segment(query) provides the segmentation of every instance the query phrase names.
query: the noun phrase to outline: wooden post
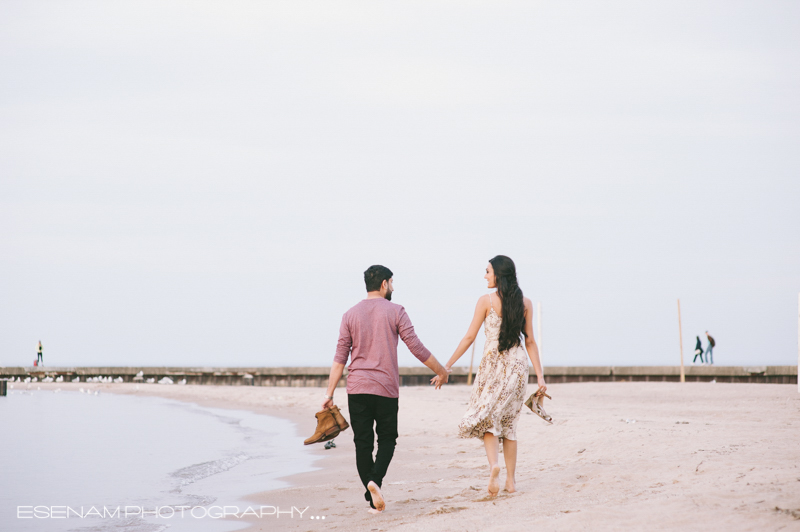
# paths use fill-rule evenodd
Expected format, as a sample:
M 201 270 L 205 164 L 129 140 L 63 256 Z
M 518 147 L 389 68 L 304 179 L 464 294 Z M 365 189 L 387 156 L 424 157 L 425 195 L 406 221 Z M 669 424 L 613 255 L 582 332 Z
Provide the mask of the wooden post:
M 678 312 L 679 330 L 680 352 L 680 382 L 685 382 L 685 378 L 684 359 L 683 355 L 682 334 L 681 316 L 680 305 L 680 301 L 678 298 L 677 302 Z
M 542 309 L 541 302 L 537 302 L 537 333 L 538 335 L 536 339 L 538 349 L 539 353 L 540 363 L 542 359 Z
M 472 346 L 472 351 L 469 368 L 468 379 L 467 384 L 470 385 L 472 384 L 472 380 L 473 364 L 476 344 L 478 340 L 474 340 Z

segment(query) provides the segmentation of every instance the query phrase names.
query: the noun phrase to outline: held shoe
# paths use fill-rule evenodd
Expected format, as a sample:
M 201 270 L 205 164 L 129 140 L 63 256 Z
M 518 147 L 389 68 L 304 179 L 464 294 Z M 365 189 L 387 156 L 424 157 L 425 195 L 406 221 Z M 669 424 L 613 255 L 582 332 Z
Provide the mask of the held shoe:
M 318 442 L 326 442 L 335 438 L 339 433 L 343 431 L 349 427 L 349 425 L 342 414 L 340 412 L 337 406 L 333 405 L 335 406 L 330 407 L 329 411 L 332 415 L 336 426 L 338 429 L 328 435 L 326 435 Z
M 333 439 L 342 431 L 349 427 L 349 425 L 339 411 L 338 407 L 334 406 L 329 409 L 326 409 L 316 413 L 317 425 L 315 432 L 312 436 L 304 441 L 304 445 L 309 445 L 314 443 L 323 442 Z M 336 421 L 338 416 L 341 422 Z
M 309 445 L 315 443 L 326 441 L 335 437 L 340 431 L 332 413 L 330 410 L 325 409 L 315 414 L 317 421 L 317 426 L 314 434 L 309 438 L 304 441 L 304 445 Z
M 338 426 L 339 426 L 340 431 L 343 431 L 350 427 L 344 416 L 340 412 L 337 406 L 333 405 L 330 409 Z
M 540 386 L 540 389 L 529 397 L 524 404 L 530 408 L 532 412 L 536 414 L 547 422 L 552 424 L 552 417 L 546 413 L 543 407 L 543 401 L 546 396 L 549 400 L 551 397 L 542 391 Z

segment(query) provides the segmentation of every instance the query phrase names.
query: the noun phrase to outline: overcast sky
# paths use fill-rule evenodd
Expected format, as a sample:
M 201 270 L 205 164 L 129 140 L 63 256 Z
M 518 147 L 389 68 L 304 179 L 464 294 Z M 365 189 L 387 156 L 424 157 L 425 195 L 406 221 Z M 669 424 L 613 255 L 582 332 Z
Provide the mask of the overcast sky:
M 45 365 L 327 366 L 331 364 L 342 314 L 365 296 L 362 272 L 373 263 L 393 269 L 396 302 L 405 306 L 421 339 L 442 362 L 449 358 L 468 326 L 478 297 L 487 292 L 483 276 L 488 258 L 504 253 L 515 260 L 524 294 L 542 304 L 544 365 L 658 365 L 679 363 L 677 299 L 682 299 L 684 357 L 690 362 L 696 337 L 708 329 L 718 342 L 714 361 L 720 365 L 797 364 L 800 247 L 800 3 L 794 1 L 506 2 L 198 2 L 5 2 L 0 9 L 0 366 L 32 365 L 37 340 L 43 341 Z M 401 366 L 418 362 L 401 346 Z

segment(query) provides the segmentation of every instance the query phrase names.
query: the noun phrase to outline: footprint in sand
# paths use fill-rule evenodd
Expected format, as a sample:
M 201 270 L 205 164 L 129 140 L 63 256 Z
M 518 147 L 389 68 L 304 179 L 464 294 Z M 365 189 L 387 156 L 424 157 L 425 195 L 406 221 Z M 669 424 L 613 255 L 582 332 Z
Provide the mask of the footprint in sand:
M 429 513 L 428 515 L 446 514 L 456 512 L 467 509 L 467 507 L 449 507 L 443 506 Z

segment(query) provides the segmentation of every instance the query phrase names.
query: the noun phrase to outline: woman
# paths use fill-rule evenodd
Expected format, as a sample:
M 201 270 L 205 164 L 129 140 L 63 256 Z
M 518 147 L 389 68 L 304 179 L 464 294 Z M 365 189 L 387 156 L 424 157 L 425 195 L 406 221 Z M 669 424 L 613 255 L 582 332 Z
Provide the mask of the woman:
M 488 281 L 488 288 L 497 288 L 496 292 L 481 297 L 478 301 L 473 319 L 466 334 L 445 366 L 448 372 L 474 341 L 482 322 L 485 328 L 486 342 L 467 411 L 459 424 L 459 436 L 463 438 L 476 437 L 483 440 L 490 468 L 489 495 L 493 497 L 499 493 L 499 442 L 501 438 L 507 472 L 505 488 L 509 493 L 515 492 L 515 471 L 517 452 L 516 427 L 525 397 L 528 378 L 528 356 L 537 375 L 539 387 L 537 394 L 543 394 L 546 390 L 538 349 L 533 336 L 533 310 L 531 300 L 525 298 L 517 282 L 515 265 L 509 257 L 498 255 L 489 261 L 484 278 Z M 436 385 L 441 377 L 436 376 L 432 381 Z M 525 350 L 521 344 L 521 336 L 524 336 Z

